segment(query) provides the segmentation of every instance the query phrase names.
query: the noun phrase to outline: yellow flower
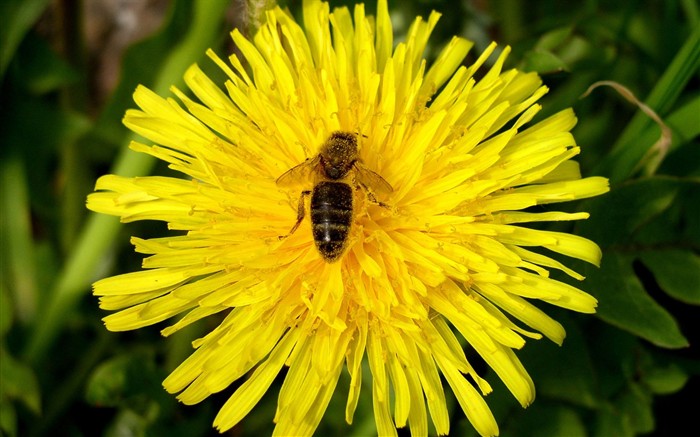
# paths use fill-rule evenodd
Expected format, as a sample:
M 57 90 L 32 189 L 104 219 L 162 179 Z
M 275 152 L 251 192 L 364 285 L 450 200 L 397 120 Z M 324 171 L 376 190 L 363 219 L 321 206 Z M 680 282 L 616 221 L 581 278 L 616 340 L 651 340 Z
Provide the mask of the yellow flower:
M 546 337 L 559 344 L 565 336 L 562 326 L 529 301 L 534 299 L 579 312 L 594 313 L 597 300 L 580 290 L 549 277 L 549 269 L 558 269 L 579 280 L 584 278 L 547 255 L 551 251 L 597 264 L 601 254 L 596 244 L 571 234 L 525 228 L 520 223 L 586 219 L 587 213 L 546 212 L 534 206 L 595 196 L 608 190 L 605 178 L 582 178 L 573 157 L 580 152 L 570 131 L 577 120 L 570 109 L 535 124 L 530 123 L 541 107 L 535 102 L 548 91 L 536 73 L 501 69 L 510 49 L 504 47 L 489 69 L 482 67 L 497 49 L 493 44 L 469 68 L 461 65 L 472 43 L 454 37 L 431 66 L 421 57 L 440 14 L 415 19 L 404 42 L 394 45 L 386 0 L 379 0 L 376 18 L 366 16 L 363 5 L 329 11 L 328 4 L 310 0 L 303 4 L 304 29 L 279 7 L 267 13 L 267 20 L 250 42 L 236 30 L 231 34 L 244 60 L 233 54 L 228 64 L 211 51 L 207 54 L 229 78 L 221 88 L 194 65 L 184 78 L 198 102 L 173 87 L 178 102 L 139 87 L 133 96 L 140 109 L 127 112 L 124 123 L 155 145 L 132 143 L 131 148 L 164 160 L 188 178 L 103 176 L 88 199 L 89 209 L 121 217 L 122 222 L 148 219 L 165 221 L 179 235 L 148 240 L 132 238 L 137 252 L 150 255 L 142 261 L 144 270 L 104 279 L 93 285 L 103 310 L 120 310 L 104 319 L 108 329 L 118 331 L 140 328 L 186 313 L 161 333 L 166 336 L 199 319 L 221 313 L 221 324 L 194 344 L 196 351 L 165 380 L 164 387 L 186 404 L 195 404 L 242 378 L 246 380 L 221 408 L 214 424 L 221 432 L 235 426 L 258 402 L 283 367 L 290 367 L 279 393 L 275 435 L 311 435 L 318 425 L 344 368 L 351 376 L 345 419 L 351 424 L 361 388 L 363 359 L 366 355 L 372 375 L 373 406 L 379 436 L 396 435 L 396 428 L 408 425 L 417 436 L 428 434 L 428 414 L 439 435 L 450 432 L 441 373 L 479 434 L 496 435 L 499 429 L 483 397 L 492 387 L 474 371 L 461 347 L 458 334 L 487 362 L 523 407 L 533 402 L 535 387 L 514 352 L 529 338 Z M 382 191 L 360 184 L 360 170 L 353 166 L 340 181 L 352 187 L 352 215 L 347 241 L 338 261 L 327 262 L 314 244 L 307 196 L 300 194 L 324 178 L 322 166 L 309 167 L 296 188 L 276 184 L 278 177 L 308 159 L 314 159 L 333 132 L 344 132 L 358 143 L 360 161 L 394 188 Z M 293 233 L 300 197 L 304 219 Z

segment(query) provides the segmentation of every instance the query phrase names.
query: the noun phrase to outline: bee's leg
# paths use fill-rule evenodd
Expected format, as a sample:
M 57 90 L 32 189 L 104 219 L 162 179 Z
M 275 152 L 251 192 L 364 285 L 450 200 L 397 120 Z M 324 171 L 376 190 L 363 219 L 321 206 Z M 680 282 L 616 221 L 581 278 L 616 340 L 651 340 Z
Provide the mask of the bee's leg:
M 303 220 L 305 216 L 305 198 L 313 192 L 309 190 L 301 191 L 301 195 L 298 202 L 297 215 L 297 220 L 295 224 L 288 233 L 287 235 L 277 237 L 281 240 L 287 237 L 295 232 L 298 228 Z
M 366 195 L 370 202 L 371 202 L 382 207 L 387 209 L 391 209 L 390 205 L 387 204 L 378 200 L 376 197 L 366 185 L 361 183 L 361 182 L 356 181 L 356 188 L 362 188 L 366 194 Z

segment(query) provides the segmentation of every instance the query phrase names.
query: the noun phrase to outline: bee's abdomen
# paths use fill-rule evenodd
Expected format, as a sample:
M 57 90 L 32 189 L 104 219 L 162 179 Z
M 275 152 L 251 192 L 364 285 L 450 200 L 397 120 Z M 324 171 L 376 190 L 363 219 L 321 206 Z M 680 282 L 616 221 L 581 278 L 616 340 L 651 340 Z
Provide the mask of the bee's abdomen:
M 326 261 L 332 262 L 338 259 L 343 251 L 349 232 L 353 214 L 353 190 L 347 183 L 323 181 L 319 183 L 313 190 L 310 209 L 313 235 L 317 248 Z

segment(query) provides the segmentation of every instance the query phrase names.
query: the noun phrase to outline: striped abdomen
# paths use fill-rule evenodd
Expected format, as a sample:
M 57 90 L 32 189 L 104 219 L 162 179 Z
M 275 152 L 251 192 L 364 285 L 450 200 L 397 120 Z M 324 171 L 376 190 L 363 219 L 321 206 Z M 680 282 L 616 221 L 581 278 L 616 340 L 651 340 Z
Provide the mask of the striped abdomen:
M 318 250 L 326 261 L 332 262 L 338 259 L 342 253 L 349 234 L 353 213 L 353 190 L 347 183 L 324 181 L 317 184 L 313 191 L 310 208 L 313 236 Z

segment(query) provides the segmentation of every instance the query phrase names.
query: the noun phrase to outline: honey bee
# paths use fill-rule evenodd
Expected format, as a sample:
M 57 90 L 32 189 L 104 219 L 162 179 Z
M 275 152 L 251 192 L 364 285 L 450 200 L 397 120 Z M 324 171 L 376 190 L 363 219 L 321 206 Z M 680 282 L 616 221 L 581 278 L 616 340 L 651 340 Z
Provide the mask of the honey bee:
M 388 206 L 377 200 L 373 193 L 389 193 L 393 191 L 393 187 L 379 175 L 365 166 L 358 157 L 358 148 L 356 135 L 348 132 L 337 131 L 332 133 L 323 145 L 318 155 L 292 168 L 281 175 L 276 182 L 278 186 L 283 187 L 306 180 L 313 176 L 315 185 L 313 190 L 302 190 L 297 209 L 297 220 L 288 234 L 279 238 L 285 238 L 295 232 L 305 217 L 305 199 L 311 194 L 310 209 L 312 232 L 316 247 L 325 261 L 331 263 L 338 260 L 345 248 L 353 219 L 353 189 L 349 183 L 345 181 L 350 173 L 356 189 L 363 188 L 370 201 L 384 207 Z

